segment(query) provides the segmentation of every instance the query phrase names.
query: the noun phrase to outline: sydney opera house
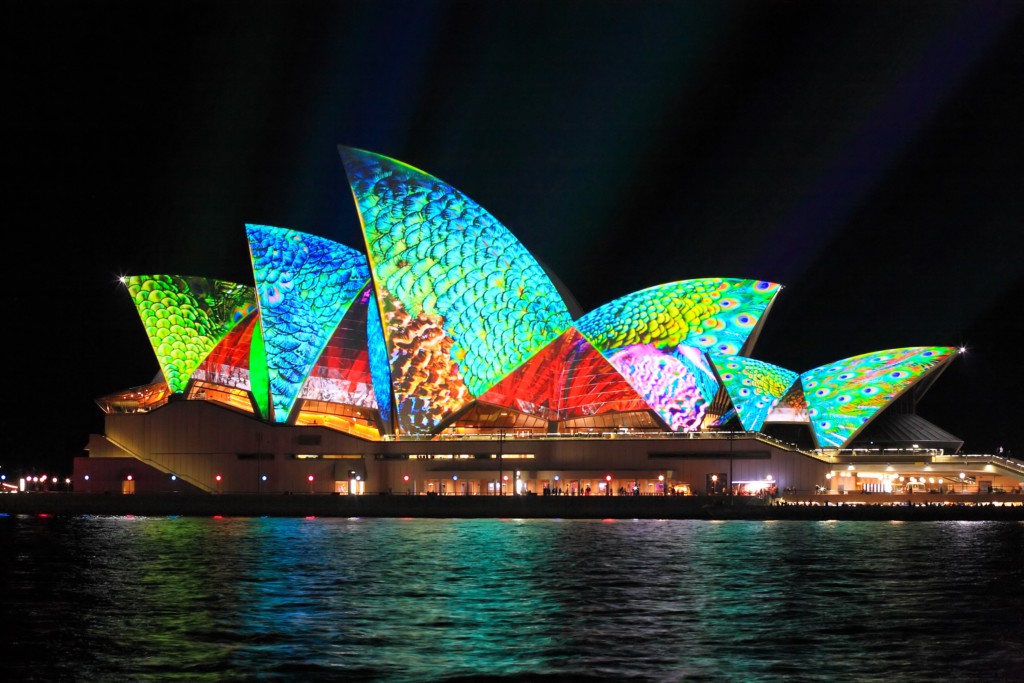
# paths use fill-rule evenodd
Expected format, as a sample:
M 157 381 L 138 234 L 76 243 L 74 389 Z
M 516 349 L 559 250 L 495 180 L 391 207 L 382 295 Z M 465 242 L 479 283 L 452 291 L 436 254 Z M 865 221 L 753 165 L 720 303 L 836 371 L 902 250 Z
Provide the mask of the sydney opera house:
M 151 274 L 124 277 L 124 288 L 151 343 L 158 372 L 150 383 L 97 399 L 104 414 L 104 433 L 90 436 L 87 456 L 75 460 L 74 489 L 80 492 L 294 493 L 490 495 L 527 494 L 736 495 L 765 492 L 961 492 L 1024 487 L 1024 472 L 1014 460 L 964 456 L 960 440 L 915 413 L 921 397 L 959 354 L 952 346 L 914 346 L 875 350 L 812 368 L 784 368 L 757 358 L 755 343 L 783 286 L 770 281 L 712 277 L 676 281 L 625 295 L 584 313 L 557 278 L 482 206 L 440 179 L 388 157 L 342 146 L 340 152 L 362 228 L 362 250 L 289 228 L 246 224 L 254 281 L 242 284 L 192 275 Z

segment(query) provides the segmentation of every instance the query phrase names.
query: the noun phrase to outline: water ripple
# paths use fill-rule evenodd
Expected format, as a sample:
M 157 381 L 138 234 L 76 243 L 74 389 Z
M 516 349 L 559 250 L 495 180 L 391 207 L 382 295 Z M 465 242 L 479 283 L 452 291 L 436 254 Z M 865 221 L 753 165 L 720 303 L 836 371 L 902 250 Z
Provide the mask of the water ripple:
M 1024 524 L 1000 522 L 922 522 L 483 520 L 104 518 L 13 518 L 0 519 L 0 567 L 4 590 L 0 618 L 12 627 L 3 659 L 10 680 L 39 681 L 552 681 L 1005 681 L 1024 680 Z

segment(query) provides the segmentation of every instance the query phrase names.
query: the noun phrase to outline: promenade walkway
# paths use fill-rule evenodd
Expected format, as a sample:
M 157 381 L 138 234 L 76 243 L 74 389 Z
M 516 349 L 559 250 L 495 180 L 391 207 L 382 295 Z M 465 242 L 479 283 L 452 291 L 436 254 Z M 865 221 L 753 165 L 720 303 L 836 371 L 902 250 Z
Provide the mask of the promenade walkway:
M 810 496 L 776 500 L 772 505 L 757 497 L 671 496 L 434 496 L 374 495 L 358 496 L 277 494 L 271 495 L 240 494 L 232 495 L 34 493 L 0 495 L 0 514 L 181 516 L 290 517 L 532 518 L 561 519 L 868 519 L 912 520 L 916 519 L 1011 520 L 1024 521 L 1024 494 L 961 496 L 953 503 L 921 496 Z

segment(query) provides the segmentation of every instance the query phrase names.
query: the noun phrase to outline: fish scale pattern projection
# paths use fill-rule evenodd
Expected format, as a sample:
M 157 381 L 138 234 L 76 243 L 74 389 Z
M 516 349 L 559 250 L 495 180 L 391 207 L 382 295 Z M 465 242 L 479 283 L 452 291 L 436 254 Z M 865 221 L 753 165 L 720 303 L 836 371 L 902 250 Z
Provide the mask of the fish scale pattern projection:
M 379 295 L 384 289 L 412 319 L 437 320 L 452 341 L 450 354 L 471 397 L 480 396 L 570 327 L 572 320 L 564 302 L 538 262 L 506 228 L 478 204 L 453 187 L 413 167 L 381 155 L 343 147 L 340 151 L 361 219 L 366 246 Z M 385 335 L 391 349 L 391 337 L 398 332 L 385 323 Z M 398 382 L 397 370 L 392 358 L 392 378 Z
M 443 429 L 480 427 L 472 420 L 516 411 L 508 422 L 567 432 L 611 425 L 691 431 L 720 428 L 738 415 L 745 429 L 758 431 L 766 424 L 810 425 L 816 443 L 844 448 L 870 420 L 925 376 L 933 377 L 955 354 L 951 347 L 911 347 L 854 357 L 808 371 L 794 381 L 795 373 L 748 357 L 758 328 L 782 286 L 768 281 L 732 278 L 691 279 L 656 286 L 615 299 L 575 321 L 545 270 L 510 232 L 475 202 L 446 183 L 404 163 L 371 152 L 338 147 L 361 224 L 366 254 L 314 235 L 266 225 L 246 225 L 256 288 L 212 279 L 168 275 L 136 276 L 124 279 L 168 383 L 163 395 L 186 392 L 191 380 L 250 390 L 253 407 L 262 420 L 292 422 L 301 396 L 311 404 L 355 405 L 365 418 L 375 409 L 380 436 L 436 435 Z
M 575 323 L 576 328 L 607 359 L 674 431 L 693 431 L 699 429 L 717 390 L 717 381 L 703 353 L 737 354 L 780 289 L 777 283 L 748 279 L 705 278 L 675 282 L 646 289 L 615 300 L 585 315 Z
M 246 226 L 261 318 L 274 422 L 285 422 L 306 379 L 342 318 L 369 280 L 369 269 L 365 257 L 355 250 L 322 237 L 284 228 L 251 224 Z
M 192 374 L 233 327 L 256 309 L 253 289 L 244 285 L 208 278 L 172 275 L 140 275 L 126 277 L 124 281 L 152 346 L 164 377 L 171 391 L 178 394 L 184 391 Z
M 795 372 L 766 362 L 743 356 L 729 355 L 727 356 L 712 356 L 712 361 L 719 372 L 719 377 L 731 400 L 744 430 L 759 431 L 769 413 L 786 393 L 799 375 Z
M 800 374 L 812 430 L 820 447 L 842 447 L 856 436 L 874 416 L 913 384 L 954 357 L 955 349 L 951 347 L 907 347 L 860 355 L 818 367 Z

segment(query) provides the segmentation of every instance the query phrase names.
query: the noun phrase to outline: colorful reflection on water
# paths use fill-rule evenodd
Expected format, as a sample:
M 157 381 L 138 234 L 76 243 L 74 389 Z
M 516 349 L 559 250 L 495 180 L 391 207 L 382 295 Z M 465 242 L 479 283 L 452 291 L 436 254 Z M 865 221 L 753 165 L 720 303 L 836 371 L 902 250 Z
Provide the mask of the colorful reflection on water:
M 1024 524 L 1000 522 L 842 522 L 325 519 L 226 518 L 0 517 L 4 595 L 1 617 L 10 628 L 3 663 L 13 680 L 130 681 L 323 680 L 428 681 L 493 677 L 610 680 L 921 680 L 1020 680 L 1024 669 Z

